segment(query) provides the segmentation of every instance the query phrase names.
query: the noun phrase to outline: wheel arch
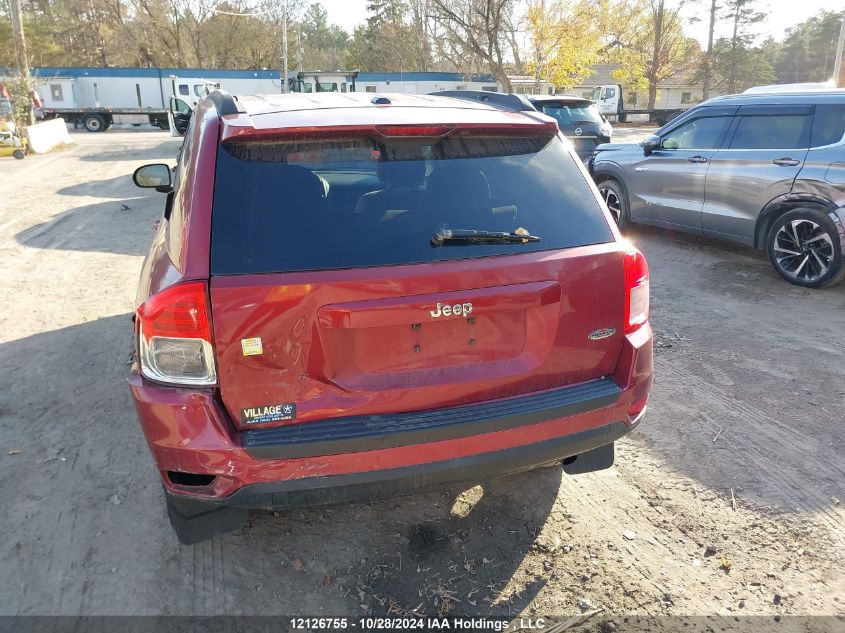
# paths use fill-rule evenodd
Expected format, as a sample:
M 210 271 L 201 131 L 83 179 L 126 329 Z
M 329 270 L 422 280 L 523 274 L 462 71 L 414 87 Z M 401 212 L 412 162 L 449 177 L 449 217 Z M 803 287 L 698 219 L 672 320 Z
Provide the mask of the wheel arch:
M 810 208 L 828 212 L 834 211 L 838 208 L 831 200 L 816 194 L 802 192 L 785 194 L 773 199 L 766 205 L 758 216 L 754 234 L 754 246 L 758 249 L 764 249 L 767 234 L 773 222 L 783 214 L 798 208 Z

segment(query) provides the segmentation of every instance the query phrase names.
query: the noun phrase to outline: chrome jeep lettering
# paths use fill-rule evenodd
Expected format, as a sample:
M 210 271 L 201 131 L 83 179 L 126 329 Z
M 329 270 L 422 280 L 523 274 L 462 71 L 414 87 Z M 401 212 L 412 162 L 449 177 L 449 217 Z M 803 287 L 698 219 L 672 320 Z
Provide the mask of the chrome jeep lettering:
M 444 305 L 439 302 L 436 305 L 436 309 L 429 312 L 433 318 L 437 318 L 441 316 L 467 316 L 473 312 L 473 305 L 469 302 L 461 304 L 448 305 Z

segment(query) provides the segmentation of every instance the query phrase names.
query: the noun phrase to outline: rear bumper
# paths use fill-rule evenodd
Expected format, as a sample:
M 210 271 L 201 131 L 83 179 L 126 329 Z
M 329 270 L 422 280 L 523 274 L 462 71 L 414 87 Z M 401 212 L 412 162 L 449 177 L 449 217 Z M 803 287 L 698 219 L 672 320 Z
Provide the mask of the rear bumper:
M 141 424 L 168 494 L 174 499 L 243 507 L 290 507 L 405 494 L 532 468 L 610 444 L 630 430 L 644 408 L 652 380 L 652 335 L 648 325 L 627 336 L 614 376 L 564 388 L 452 409 L 368 418 L 342 418 L 264 430 L 237 431 L 213 390 L 175 388 L 150 384 L 133 371 L 128 381 Z M 213 480 L 202 485 L 190 486 L 174 482 L 169 472 L 199 474 Z
M 245 431 L 243 437 L 245 450 L 258 459 L 272 459 L 313 457 L 423 444 L 473 436 L 555 420 L 602 408 L 614 404 L 623 392 L 611 379 L 605 378 L 576 385 L 525 396 L 461 406 L 389 415 L 341 417 L 303 424 Z
M 304 507 L 396 497 L 441 489 L 464 483 L 475 483 L 495 477 L 521 472 L 562 460 L 612 443 L 629 432 L 634 427 L 620 421 L 537 443 L 444 461 L 439 461 L 374 471 L 251 484 L 244 486 L 229 496 L 214 502 L 221 506 L 283 510 Z M 185 497 L 171 495 L 171 500 Z

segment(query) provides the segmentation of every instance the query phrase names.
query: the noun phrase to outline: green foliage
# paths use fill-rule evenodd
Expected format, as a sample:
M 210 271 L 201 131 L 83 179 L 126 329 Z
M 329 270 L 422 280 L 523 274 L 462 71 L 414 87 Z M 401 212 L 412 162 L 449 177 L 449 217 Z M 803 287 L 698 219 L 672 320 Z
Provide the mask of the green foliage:
M 842 17 L 842 12 L 821 11 L 816 15 L 788 30 L 785 39 L 781 44 L 771 41 L 765 42 L 762 48 L 767 60 L 773 68 L 778 82 L 785 83 L 814 82 L 826 81 L 833 76 L 836 49 Z
M 430 42 L 424 24 L 414 20 L 409 3 L 398 0 L 372 0 L 367 6 L 369 15 L 366 23 L 356 27 L 348 47 L 346 58 L 346 65 L 351 68 L 357 68 L 363 71 L 424 71 L 429 69 L 432 63 L 432 54 Z
M 27 80 L 22 77 L 17 77 L 5 82 L 7 88 L 12 101 L 13 115 L 15 123 L 20 131 L 31 122 L 32 108 L 31 96 L 34 86 L 31 80 Z
M 747 47 L 741 43 L 734 48 L 730 39 L 725 38 L 717 41 L 714 45 L 712 57 L 712 75 L 711 84 L 716 91 L 722 93 L 738 93 L 754 86 L 771 84 L 775 82 L 776 77 L 772 67 L 761 50 L 757 48 Z
M 532 44 L 532 56 L 526 65 L 526 70 L 531 74 L 556 86 L 571 87 L 579 84 L 591 73 L 593 65 L 600 61 L 600 52 L 603 47 L 602 37 L 607 15 L 602 11 L 608 3 L 596 3 L 592 0 L 534 0 L 529 3 L 525 19 Z
M 609 51 L 608 58 L 620 66 L 612 73 L 613 78 L 627 89 L 637 92 L 648 92 L 648 108 L 652 109 L 655 105 L 659 84 L 670 79 L 686 81 L 698 62 L 701 51 L 698 42 L 685 36 L 678 7 L 671 8 L 662 0 L 634 0 L 629 5 L 625 28 L 620 31 L 616 45 Z

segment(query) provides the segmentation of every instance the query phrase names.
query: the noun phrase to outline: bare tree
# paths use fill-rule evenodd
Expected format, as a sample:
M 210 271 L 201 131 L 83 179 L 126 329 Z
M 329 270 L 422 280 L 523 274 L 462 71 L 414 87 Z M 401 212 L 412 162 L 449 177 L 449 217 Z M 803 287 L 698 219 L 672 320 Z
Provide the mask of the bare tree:
M 515 0 L 432 0 L 431 5 L 432 13 L 436 21 L 443 29 L 444 39 L 455 59 L 463 59 L 470 56 L 483 63 L 501 84 L 506 92 L 512 92 L 512 86 L 507 73 L 508 55 L 511 51 L 508 28 L 511 23 Z

